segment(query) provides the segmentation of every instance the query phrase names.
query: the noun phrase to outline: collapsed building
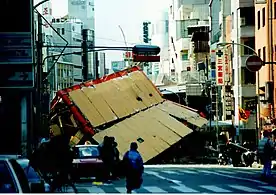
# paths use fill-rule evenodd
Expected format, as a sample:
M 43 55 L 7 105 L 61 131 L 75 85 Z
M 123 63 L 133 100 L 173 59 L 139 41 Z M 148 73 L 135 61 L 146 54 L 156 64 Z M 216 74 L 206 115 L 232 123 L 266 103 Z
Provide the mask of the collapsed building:
M 196 111 L 188 107 L 163 99 L 162 95 L 154 85 L 139 68 L 135 66 L 122 71 L 107 75 L 97 80 L 89 81 L 58 91 L 55 98 L 51 103 L 50 126 L 52 136 L 63 134 L 71 137 L 71 145 L 81 144 L 86 140 L 90 140 L 96 144 L 101 143 L 106 135 L 115 137 L 121 155 L 127 151 L 131 142 L 136 141 L 139 146 L 139 151 L 143 157 L 145 162 L 149 162 L 172 148 L 185 137 L 193 132 L 200 132 L 208 122 L 205 118 L 201 117 Z

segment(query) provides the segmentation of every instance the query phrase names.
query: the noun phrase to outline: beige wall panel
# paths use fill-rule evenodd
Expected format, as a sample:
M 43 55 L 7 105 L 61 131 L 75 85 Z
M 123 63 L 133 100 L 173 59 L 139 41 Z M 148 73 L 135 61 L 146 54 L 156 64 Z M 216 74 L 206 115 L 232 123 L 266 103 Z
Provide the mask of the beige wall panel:
M 202 117 L 198 114 L 183 107 L 177 105 L 169 101 L 166 101 L 161 104 L 157 105 L 157 107 L 166 112 L 170 113 L 170 114 L 186 120 L 190 123 L 199 127 L 201 127 L 209 122 L 209 121 Z
M 89 100 L 85 94 L 80 90 L 75 90 L 71 92 L 69 92 L 69 95 L 72 100 L 80 110 L 84 116 L 88 119 L 93 127 L 97 127 L 105 123 L 107 123 L 94 106 Z
M 133 131 L 133 129 L 139 133 L 137 138 L 137 140 L 140 136 L 148 146 L 153 149 L 158 153 L 160 153 L 170 146 L 169 145 L 158 137 L 154 132 L 154 128 L 150 127 L 152 128 L 149 130 L 149 126 L 152 125 L 154 125 L 154 122 L 152 120 L 150 125 L 148 124 L 149 123 L 139 116 L 142 113 L 139 113 L 139 114 L 132 117 L 124 123 L 131 129 L 129 130 Z
M 152 94 L 154 99 L 155 99 L 157 103 L 163 102 L 164 100 L 161 96 L 159 92 L 157 90 L 153 85 L 151 81 L 146 77 L 145 76 L 142 72 L 138 71 L 130 73 L 130 77 L 135 79 L 138 80 L 142 81 L 142 82 L 146 87 L 148 91 L 148 92 Z
M 146 111 L 150 114 L 149 115 L 153 117 L 165 126 L 172 130 L 173 131 L 178 135 L 182 137 L 184 137 L 188 134 L 193 132 L 193 130 L 189 128 L 182 123 L 177 120 L 169 115 L 168 113 L 164 111 L 157 108 L 157 107 L 153 107 Z
M 129 111 L 127 109 L 124 105 L 125 104 L 125 100 L 122 97 L 117 89 L 112 86 L 110 81 L 109 81 L 95 85 L 96 89 L 99 93 L 104 94 L 103 97 L 108 104 L 116 115 L 117 115 L 118 118 L 122 118 L 128 115 L 129 115 Z
M 82 88 L 83 92 L 89 99 L 94 106 L 103 117 L 104 118 L 106 122 L 110 122 L 115 120 L 118 118 L 109 106 L 103 97 L 104 94 L 102 94 L 94 88 Z
M 120 79 L 112 80 L 113 83 L 118 87 L 121 92 L 125 94 L 128 98 L 129 102 L 131 102 L 131 105 L 136 109 L 134 110 L 139 111 L 148 107 L 142 102 L 144 101 L 138 101 L 137 98 L 138 96 L 134 90 L 132 86 L 133 85 L 135 85 L 130 78 L 126 77 L 122 79 Z

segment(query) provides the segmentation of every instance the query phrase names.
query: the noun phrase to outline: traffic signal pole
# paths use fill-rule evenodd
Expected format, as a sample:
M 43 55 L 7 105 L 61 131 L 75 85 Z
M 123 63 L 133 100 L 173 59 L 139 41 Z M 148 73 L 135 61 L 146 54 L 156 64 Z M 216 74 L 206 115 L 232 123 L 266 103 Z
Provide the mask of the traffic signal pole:
M 88 29 L 83 29 L 82 32 L 82 60 L 83 67 L 82 68 L 83 80 L 86 81 L 88 80 L 88 47 L 87 43 L 88 39 Z
M 37 15 L 38 19 L 38 30 L 37 35 L 38 33 L 37 40 L 37 44 L 36 42 L 37 48 L 37 65 L 36 70 L 37 68 L 36 81 L 36 104 L 35 116 L 36 120 L 36 127 L 34 130 L 35 138 L 37 135 L 41 135 L 42 132 L 37 132 L 41 130 L 41 117 L 42 119 L 41 110 L 41 101 L 42 83 L 43 64 L 43 55 L 42 51 L 43 45 L 42 29 L 43 25 L 42 22 L 42 18 L 40 14 Z

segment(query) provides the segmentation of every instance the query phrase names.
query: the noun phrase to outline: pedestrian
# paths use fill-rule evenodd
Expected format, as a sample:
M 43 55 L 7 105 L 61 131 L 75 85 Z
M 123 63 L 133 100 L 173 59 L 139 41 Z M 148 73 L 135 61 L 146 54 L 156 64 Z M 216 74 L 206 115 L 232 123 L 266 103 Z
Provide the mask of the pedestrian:
M 137 189 L 139 189 L 141 186 L 143 181 L 142 176 L 144 170 L 143 161 L 143 160 L 139 152 L 138 151 L 138 146 L 136 142 L 132 142 L 130 146 L 130 150 L 126 152 L 124 156 L 123 161 L 125 165 L 126 185 L 127 193 L 132 193 L 132 190 Z
M 111 174 L 114 158 L 114 154 L 113 150 L 112 139 L 110 137 L 106 136 L 105 135 L 103 143 L 99 146 L 100 154 L 102 160 L 105 168 L 104 179 L 105 182 L 109 182 L 111 178 Z
M 113 148 L 114 152 L 114 163 L 112 169 L 112 179 L 117 180 L 119 178 L 120 172 L 120 153 L 117 147 L 118 144 L 117 143 L 114 138 Z
M 271 168 L 272 160 L 274 149 L 274 145 L 270 138 L 270 134 L 268 131 L 264 131 L 263 134 L 263 139 L 260 140 L 258 146 L 258 155 L 261 161 L 261 164 L 263 164 L 262 177 L 270 177 L 271 175 Z

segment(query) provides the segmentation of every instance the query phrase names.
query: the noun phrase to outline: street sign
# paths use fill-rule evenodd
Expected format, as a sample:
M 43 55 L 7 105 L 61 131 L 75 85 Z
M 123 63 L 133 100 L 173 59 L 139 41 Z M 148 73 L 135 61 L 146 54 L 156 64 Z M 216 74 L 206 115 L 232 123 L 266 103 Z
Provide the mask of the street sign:
M 32 39 L 32 35 L 33 34 L 29 33 L 19 32 L 21 33 L 0 33 L 0 65 L 3 64 L 7 65 L 8 64 L 32 64 L 33 62 L 33 52 L 32 48 L 33 46 Z
M 260 70 L 263 65 L 263 62 L 261 58 L 255 55 L 251 55 L 253 56 L 249 56 L 246 61 L 246 67 L 249 71 L 254 72 L 256 72 Z

